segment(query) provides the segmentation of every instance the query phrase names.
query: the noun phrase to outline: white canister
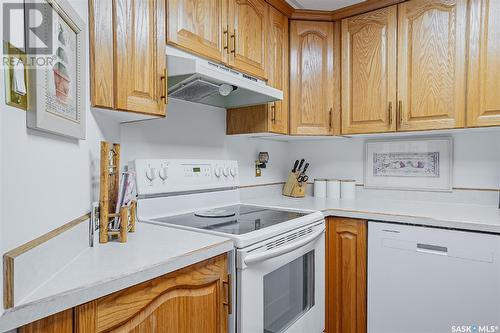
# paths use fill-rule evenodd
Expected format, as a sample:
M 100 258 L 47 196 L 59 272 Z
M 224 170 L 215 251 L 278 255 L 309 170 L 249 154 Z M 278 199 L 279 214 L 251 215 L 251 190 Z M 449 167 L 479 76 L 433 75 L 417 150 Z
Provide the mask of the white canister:
M 340 180 L 336 179 L 328 179 L 327 182 L 327 197 L 331 199 L 339 199 L 341 196 L 341 187 Z
M 341 180 L 341 198 L 350 200 L 355 199 L 356 195 L 356 184 L 355 180 Z
M 327 180 L 325 179 L 315 179 L 314 182 L 314 196 L 320 198 L 326 198 L 327 192 Z

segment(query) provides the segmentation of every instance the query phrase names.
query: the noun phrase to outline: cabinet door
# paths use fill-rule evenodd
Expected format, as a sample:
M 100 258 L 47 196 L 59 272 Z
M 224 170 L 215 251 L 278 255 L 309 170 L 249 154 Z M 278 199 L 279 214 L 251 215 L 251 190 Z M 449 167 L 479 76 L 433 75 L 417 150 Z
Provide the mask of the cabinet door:
M 69 309 L 64 311 L 31 323 L 19 328 L 18 331 L 20 333 L 73 333 L 73 309 Z
M 226 254 L 186 268 L 124 290 L 82 305 L 75 309 L 75 333 L 125 332 L 144 333 L 148 332 L 183 333 L 201 332 L 212 333 L 227 333 L 228 306 L 225 305 L 229 294 L 227 282 L 227 263 Z
M 466 40 L 467 26 L 466 22 L 467 0 L 412 0 L 399 5 L 398 36 L 398 94 L 399 130 L 423 130 L 464 127 L 465 114 L 465 96 Z
M 367 307 L 367 222 L 363 220 L 340 218 L 329 218 L 327 222 L 327 311 L 326 333 L 366 333 Z
M 268 15 L 268 4 L 263 0 L 229 0 L 229 45 L 230 53 L 228 62 L 230 66 L 234 67 L 242 72 L 265 79 L 267 78 L 266 70 Z
M 396 76 L 397 42 L 396 38 L 397 32 L 397 7 L 393 6 L 362 15 L 342 20 L 342 134 L 388 132 L 396 130 Z
M 288 18 L 273 7 L 270 7 L 269 25 L 268 60 L 268 84 L 275 88 L 283 91 L 283 101 L 274 102 L 269 105 L 270 109 L 269 115 L 270 129 L 271 132 L 286 134 L 288 133 L 288 105 L 289 63 L 288 58 L 289 54 L 288 39 L 289 34 L 288 27 Z
M 148 114 L 165 115 L 166 109 L 166 68 L 165 39 L 165 1 L 159 0 L 115 0 L 115 7 L 116 61 L 115 68 L 116 108 Z
M 174 45 L 200 55 L 220 62 L 224 60 L 225 56 L 227 39 L 227 25 L 226 21 L 227 15 L 226 0 L 167 0 L 168 10 L 168 31 L 167 42 Z
M 500 34 L 500 1 L 496 0 L 477 0 L 471 2 L 470 29 L 471 37 L 469 47 L 470 51 L 468 77 L 469 77 L 468 92 L 467 126 L 496 126 L 500 125 Z
M 290 21 L 290 134 L 301 135 L 333 135 L 334 98 L 334 24 L 329 22 Z

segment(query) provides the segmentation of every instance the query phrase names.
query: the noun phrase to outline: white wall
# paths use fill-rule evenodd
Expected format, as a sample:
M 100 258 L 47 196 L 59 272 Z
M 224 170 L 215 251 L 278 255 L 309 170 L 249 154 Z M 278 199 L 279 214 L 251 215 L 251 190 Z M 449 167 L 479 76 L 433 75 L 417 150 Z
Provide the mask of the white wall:
M 283 181 L 287 158 L 287 142 L 266 141 L 239 136 L 225 136 L 225 121 L 226 111 L 223 109 L 170 99 L 168 107 L 167 117 L 165 119 L 123 124 L 121 128 L 122 160 L 126 162 L 139 158 L 185 158 L 208 159 L 234 159 L 239 161 L 241 185 L 257 184 Z M 270 156 L 270 162 L 259 178 L 254 175 L 254 163 L 259 151 L 268 151 Z
M 500 129 L 485 129 L 484 131 L 472 130 L 456 132 L 452 134 L 454 141 L 454 166 L 453 187 L 458 188 L 500 189 Z M 303 157 L 311 162 L 310 171 L 310 178 L 333 178 L 354 179 L 359 183 L 363 183 L 364 142 L 367 138 L 356 137 L 352 138 L 341 138 L 329 140 L 292 142 L 289 150 L 290 160 Z M 391 136 L 382 136 L 387 139 Z M 377 138 L 375 135 L 369 138 Z M 395 135 L 391 137 L 402 137 Z
M 6 105 L 3 98 L 0 102 L 0 149 L 1 155 L 0 176 L 1 199 L 0 220 L 0 249 L 3 253 L 90 211 L 90 201 L 97 199 L 93 182 L 98 181 L 98 170 L 99 145 L 100 139 L 119 140 L 119 125 L 101 119 L 98 126 L 93 115 L 87 112 L 87 140 L 81 141 L 68 139 L 58 136 L 26 129 L 26 112 Z M 69 1 L 87 23 L 87 0 L 71 0 Z M 0 83 L 1 96 L 4 96 L 3 71 Z M 87 85 L 85 93 L 89 101 L 89 89 Z

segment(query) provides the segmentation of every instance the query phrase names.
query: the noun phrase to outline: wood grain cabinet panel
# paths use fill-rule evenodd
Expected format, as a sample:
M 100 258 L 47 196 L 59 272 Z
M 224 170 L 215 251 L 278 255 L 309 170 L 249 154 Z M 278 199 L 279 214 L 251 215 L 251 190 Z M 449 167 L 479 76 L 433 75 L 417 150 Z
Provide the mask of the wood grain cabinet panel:
M 335 50 L 339 50 L 339 38 L 335 38 L 334 29 L 334 24 L 330 22 L 291 21 L 290 26 L 290 134 L 301 135 L 334 135 L 334 125 L 339 122 L 334 120 L 337 115 L 335 104 L 336 81 L 340 75 L 335 70 L 335 60 L 339 59 L 339 53 L 334 54 L 334 45 L 338 45 Z
M 397 42 L 396 38 L 397 32 L 397 6 L 392 6 L 362 15 L 342 20 L 342 134 L 388 132 L 396 130 L 396 90 Z
M 227 0 L 167 0 L 168 28 L 167 42 L 181 48 L 220 62 L 225 61 L 227 50 Z
M 496 0 L 475 0 L 471 1 L 470 26 L 469 62 L 468 79 L 467 126 L 473 127 L 478 126 L 500 126 L 500 18 L 500 1 Z
M 89 5 L 90 32 L 91 94 L 92 106 L 135 112 L 149 115 L 164 116 L 166 112 L 166 73 L 165 34 L 165 2 L 161 0 L 90 0 Z
M 227 110 L 227 121 L 226 133 L 230 134 L 271 133 L 288 134 L 289 94 L 289 63 L 288 59 L 289 53 L 289 37 L 288 18 L 280 12 L 272 7 L 269 7 L 268 48 L 267 66 L 268 80 L 268 85 L 283 91 L 283 100 L 261 105 L 237 108 Z
M 367 222 L 363 220 L 336 218 L 327 219 L 327 294 L 326 333 L 366 333 L 367 327 L 367 230 Z
M 165 18 L 165 1 L 159 0 L 115 0 L 116 20 L 116 67 L 117 79 L 115 84 L 116 90 L 116 105 L 118 109 L 134 111 L 143 113 L 165 115 L 166 87 Z
M 227 329 L 228 305 L 227 307 L 229 293 L 228 288 L 227 259 L 225 254 L 167 275 L 138 285 L 96 300 L 75 308 L 75 333 L 123 332 L 144 333 L 152 332 L 179 333 L 206 332 L 211 333 L 226 333 Z
M 465 100 L 467 13 L 467 0 L 412 0 L 398 5 L 399 20 L 398 25 L 398 94 L 399 130 L 425 130 L 463 127 L 465 123 Z
M 18 329 L 18 333 L 73 333 L 73 309 L 69 309 L 64 311 L 40 320 L 34 322 L 26 325 Z
M 288 134 L 288 112 L 289 98 L 288 94 L 289 86 L 289 37 L 288 18 L 274 7 L 270 7 L 268 42 L 268 60 L 267 62 L 268 84 L 275 88 L 283 91 L 283 100 L 269 104 L 270 112 L 269 111 L 270 131 L 275 133 Z
M 229 49 L 230 54 L 228 60 L 229 65 L 245 73 L 265 79 L 267 79 L 266 64 L 267 53 L 268 19 L 268 4 L 263 0 L 229 0 L 228 10 L 229 32 Z

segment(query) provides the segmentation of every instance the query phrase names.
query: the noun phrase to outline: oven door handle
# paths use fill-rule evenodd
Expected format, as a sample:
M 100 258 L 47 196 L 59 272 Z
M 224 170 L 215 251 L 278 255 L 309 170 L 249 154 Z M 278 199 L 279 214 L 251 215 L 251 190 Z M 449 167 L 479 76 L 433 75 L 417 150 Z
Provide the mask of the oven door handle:
M 304 246 L 312 242 L 324 234 L 325 230 L 325 226 L 323 225 L 320 230 L 314 232 L 307 236 L 302 238 L 297 241 L 263 252 L 247 256 L 244 260 L 244 264 L 248 265 L 268 259 L 279 256 L 283 254 L 287 253 Z

